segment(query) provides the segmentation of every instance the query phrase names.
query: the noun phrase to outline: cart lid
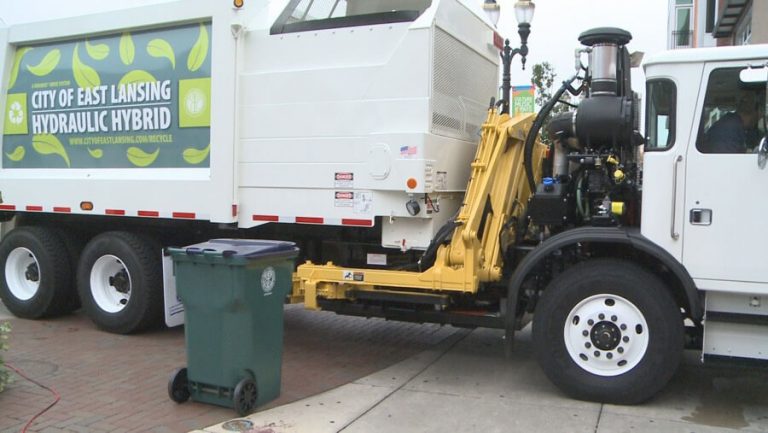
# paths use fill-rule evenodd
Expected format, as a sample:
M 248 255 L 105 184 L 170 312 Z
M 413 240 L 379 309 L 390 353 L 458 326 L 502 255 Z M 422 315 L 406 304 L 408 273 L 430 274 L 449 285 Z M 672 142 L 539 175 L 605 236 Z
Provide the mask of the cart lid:
M 208 256 L 228 258 L 237 258 L 249 260 L 271 257 L 295 257 L 299 251 L 294 242 L 266 240 L 238 239 L 212 239 L 208 241 L 180 248 L 168 248 L 168 252 L 174 256 L 186 255 L 191 256 Z

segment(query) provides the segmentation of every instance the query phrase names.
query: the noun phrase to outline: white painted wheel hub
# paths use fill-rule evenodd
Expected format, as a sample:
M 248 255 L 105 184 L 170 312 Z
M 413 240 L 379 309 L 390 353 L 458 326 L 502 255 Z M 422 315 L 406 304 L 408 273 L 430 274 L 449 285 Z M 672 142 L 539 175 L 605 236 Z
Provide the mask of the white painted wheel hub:
M 564 329 L 564 343 L 571 358 L 580 367 L 592 374 L 609 377 L 623 374 L 633 369 L 643 358 L 647 350 L 650 336 L 647 323 L 641 311 L 631 302 L 621 296 L 602 294 L 584 299 L 573 308 L 566 318 Z
M 127 268 L 119 258 L 113 255 L 104 255 L 95 261 L 92 267 L 90 275 L 90 287 L 93 298 L 99 308 L 108 313 L 116 313 L 122 311 L 128 303 L 131 294 L 132 282 L 130 274 Z
M 8 256 L 5 267 L 5 277 L 10 291 L 13 296 L 22 301 L 26 301 L 34 297 L 38 293 L 40 282 L 40 267 L 36 257 L 29 249 L 23 247 L 19 247 L 12 250 Z

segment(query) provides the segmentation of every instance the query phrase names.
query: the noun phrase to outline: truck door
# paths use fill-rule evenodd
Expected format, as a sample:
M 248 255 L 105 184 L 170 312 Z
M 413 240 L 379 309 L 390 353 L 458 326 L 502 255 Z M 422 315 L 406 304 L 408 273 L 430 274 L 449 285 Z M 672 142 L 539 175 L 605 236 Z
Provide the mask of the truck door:
M 768 268 L 766 264 L 768 244 L 768 198 L 768 169 L 759 169 L 756 151 L 760 138 L 765 136 L 765 83 L 747 83 L 739 79 L 748 62 L 709 64 L 705 66 L 694 122 L 686 157 L 684 214 L 677 216 L 682 220 L 683 262 L 700 289 L 708 290 L 768 293 Z M 766 63 L 762 60 L 749 63 Z

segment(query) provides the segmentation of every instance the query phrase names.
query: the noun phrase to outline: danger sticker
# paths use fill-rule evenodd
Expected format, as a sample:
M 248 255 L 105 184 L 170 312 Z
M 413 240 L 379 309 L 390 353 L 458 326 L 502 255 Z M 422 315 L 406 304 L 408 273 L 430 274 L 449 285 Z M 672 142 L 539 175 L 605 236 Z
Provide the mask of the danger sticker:
M 360 282 L 364 281 L 364 272 L 361 272 L 345 270 L 343 272 L 343 280 L 348 281 L 356 281 Z
M 334 195 L 334 203 L 335 207 L 353 207 L 354 203 L 354 192 L 348 191 L 337 191 Z
M 352 188 L 354 184 L 354 174 L 351 172 L 335 172 L 334 177 L 334 186 L 337 188 Z

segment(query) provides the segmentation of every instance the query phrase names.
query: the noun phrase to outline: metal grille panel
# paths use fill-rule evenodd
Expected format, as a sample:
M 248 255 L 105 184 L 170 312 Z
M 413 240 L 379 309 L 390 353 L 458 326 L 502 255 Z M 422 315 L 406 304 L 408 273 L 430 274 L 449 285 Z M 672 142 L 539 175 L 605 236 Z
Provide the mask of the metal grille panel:
M 496 65 L 437 26 L 435 30 L 433 69 L 432 116 L 432 133 L 472 141 L 476 140 L 490 100 L 497 93 L 498 73 Z

